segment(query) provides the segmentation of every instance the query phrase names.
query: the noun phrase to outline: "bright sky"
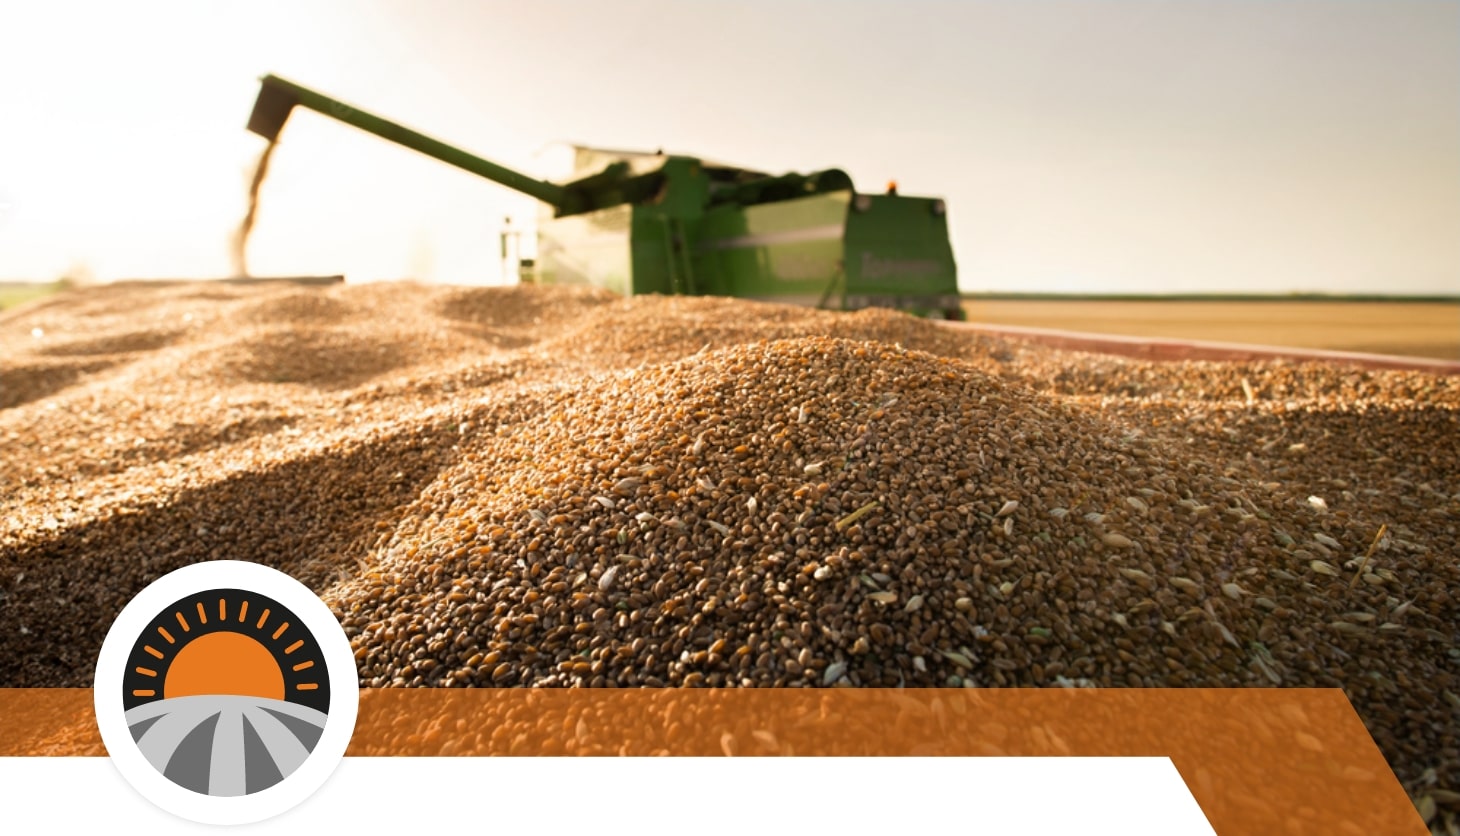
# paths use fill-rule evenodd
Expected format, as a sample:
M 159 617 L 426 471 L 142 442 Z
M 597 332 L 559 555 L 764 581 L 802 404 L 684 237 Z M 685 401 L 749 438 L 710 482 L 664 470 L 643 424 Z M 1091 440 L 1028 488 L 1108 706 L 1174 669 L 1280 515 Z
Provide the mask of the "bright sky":
M 963 289 L 1104 292 L 1460 292 L 1460 2 L 1109 0 L 770 0 L 639 2 L 236 2 L 134 1 L 10 3 L 0 6 L 0 279 L 47 279 L 82 270 L 98 278 L 223 276 L 231 273 L 230 238 L 243 213 L 249 169 L 265 141 L 243 130 L 262 74 L 276 73 L 502 163 L 531 171 L 553 140 L 704 155 L 774 172 L 842 167 L 867 191 L 896 178 L 903 193 L 945 196 Z M 498 282 L 501 217 L 534 218 L 532 200 L 312 113 L 298 110 L 285 130 L 266 185 L 249 262 L 256 275 L 345 274 L 353 280 L 405 278 L 474 283 Z

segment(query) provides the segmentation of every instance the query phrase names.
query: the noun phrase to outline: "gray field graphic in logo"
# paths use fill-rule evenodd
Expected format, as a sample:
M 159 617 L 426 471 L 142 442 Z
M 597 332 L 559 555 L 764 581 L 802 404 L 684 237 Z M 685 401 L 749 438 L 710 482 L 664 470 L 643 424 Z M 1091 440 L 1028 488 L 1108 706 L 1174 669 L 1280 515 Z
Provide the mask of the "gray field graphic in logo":
M 320 739 L 328 716 L 321 711 L 285 701 L 233 695 L 202 695 L 160 700 L 141 705 L 126 712 L 126 722 L 145 758 L 169 779 L 192 791 L 216 797 L 238 796 L 258 792 L 282 781 L 303 763 Z
M 317 710 L 289 702 L 246 696 L 215 696 L 211 694 L 148 702 L 127 712 L 127 726 L 149 763 L 173 781 L 201 794 L 228 797 L 262 791 L 286 778 L 306 760 L 324 732 L 327 716 Z

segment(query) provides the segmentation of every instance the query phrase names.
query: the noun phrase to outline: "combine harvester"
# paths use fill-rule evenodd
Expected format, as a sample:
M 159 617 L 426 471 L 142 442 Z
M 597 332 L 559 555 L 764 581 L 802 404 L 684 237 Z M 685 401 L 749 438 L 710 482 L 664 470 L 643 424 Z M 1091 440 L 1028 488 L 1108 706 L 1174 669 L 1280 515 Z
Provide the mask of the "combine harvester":
M 601 165 L 601 169 L 563 184 L 540 180 L 486 160 L 271 74 L 264 78 L 247 128 L 274 143 L 294 106 L 302 106 L 533 197 L 544 206 L 537 227 L 538 251 L 528 279 L 543 284 L 591 284 L 623 294 L 719 295 L 845 310 L 884 306 L 934 318 L 964 319 L 943 199 L 858 192 L 847 174 L 839 169 L 775 176 L 691 157 L 578 149 L 578 168 Z
M 264 77 L 247 128 L 274 143 L 296 105 L 313 110 L 535 198 L 542 206 L 537 226 L 537 256 L 522 279 L 543 284 L 591 284 L 623 294 L 718 295 L 844 310 L 883 307 L 952 322 L 947 325 L 1073 350 L 1159 360 L 1267 361 L 1320 362 L 1380 369 L 1414 369 L 1442 374 L 1460 374 L 1460 362 L 1419 358 L 966 324 L 942 198 L 858 192 L 847 174 L 839 169 L 775 176 L 693 157 L 576 148 L 575 178 L 561 184 L 528 176 L 271 74 Z

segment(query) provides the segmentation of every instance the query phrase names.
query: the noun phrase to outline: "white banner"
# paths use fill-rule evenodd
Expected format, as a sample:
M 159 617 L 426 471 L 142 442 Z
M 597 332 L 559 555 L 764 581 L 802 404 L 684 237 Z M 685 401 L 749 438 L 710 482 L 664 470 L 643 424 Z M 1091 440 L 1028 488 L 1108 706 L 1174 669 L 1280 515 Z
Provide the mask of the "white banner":
M 850 833 L 1108 834 L 1166 836 L 1214 833 L 1169 758 L 346 758 L 322 788 L 299 806 L 267 821 L 227 828 L 186 822 L 158 809 L 132 790 L 107 758 L 38 758 L 0 758 L 0 803 L 9 833 L 114 833 L 125 824 L 125 831 L 152 834 L 237 832 L 242 833 L 404 833 L 442 832 L 628 834 L 667 832 L 690 834 Z

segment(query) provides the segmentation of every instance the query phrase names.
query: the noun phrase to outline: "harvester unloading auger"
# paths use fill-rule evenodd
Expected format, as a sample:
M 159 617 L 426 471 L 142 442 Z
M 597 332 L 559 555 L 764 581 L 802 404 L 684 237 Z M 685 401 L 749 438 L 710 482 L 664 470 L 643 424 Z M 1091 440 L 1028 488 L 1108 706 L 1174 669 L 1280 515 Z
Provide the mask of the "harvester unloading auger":
M 964 319 L 943 199 L 857 192 L 848 174 L 838 169 L 774 176 L 685 156 L 578 149 L 580 170 L 593 161 L 603 169 L 563 184 L 532 178 L 273 75 L 264 78 L 247 128 L 273 142 L 296 104 L 344 122 L 536 198 L 542 205 L 533 280 L 545 284 L 592 284 L 624 294 L 722 295 L 847 310 L 883 306 L 925 315 Z

